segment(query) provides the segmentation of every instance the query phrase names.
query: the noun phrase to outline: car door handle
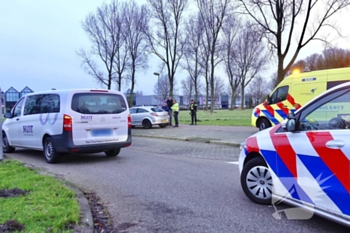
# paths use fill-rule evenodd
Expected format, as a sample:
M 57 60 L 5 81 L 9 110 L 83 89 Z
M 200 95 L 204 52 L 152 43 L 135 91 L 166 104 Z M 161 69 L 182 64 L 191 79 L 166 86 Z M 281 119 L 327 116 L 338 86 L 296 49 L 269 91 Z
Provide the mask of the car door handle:
M 339 140 L 330 140 L 332 141 L 328 141 L 326 144 L 326 148 L 327 147 L 331 149 L 339 149 L 345 146 L 345 143 L 343 141 Z
M 19 118 L 17 118 L 16 121 L 19 121 Z

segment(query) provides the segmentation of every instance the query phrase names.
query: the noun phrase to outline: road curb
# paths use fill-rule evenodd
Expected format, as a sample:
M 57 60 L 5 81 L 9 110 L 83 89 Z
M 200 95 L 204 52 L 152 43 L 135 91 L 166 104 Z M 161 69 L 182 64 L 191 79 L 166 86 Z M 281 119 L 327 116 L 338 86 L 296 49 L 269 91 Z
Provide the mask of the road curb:
M 136 134 L 132 134 L 133 137 L 141 137 L 152 138 L 167 139 L 174 140 L 189 141 L 202 142 L 220 145 L 225 145 L 235 147 L 240 147 L 240 145 L 241 143 L 236 142 L 232 142 L 222 141 L 217 139 L 198 137 L 182 137 L 184 138 L 176 137 L 170 137 L 164 136 L 150 135 Z

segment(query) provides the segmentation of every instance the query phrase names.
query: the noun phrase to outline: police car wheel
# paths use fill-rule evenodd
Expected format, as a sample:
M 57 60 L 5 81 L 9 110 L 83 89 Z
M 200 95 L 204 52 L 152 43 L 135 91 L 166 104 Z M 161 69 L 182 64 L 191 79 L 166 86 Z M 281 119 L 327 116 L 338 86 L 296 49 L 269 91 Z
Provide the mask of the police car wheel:
M 114 155 L 114 157 L 118 155 L 119 154 L 121 149 L 119 148 L 117 149 L 116 149 L 105 151 L 106 156 L 113 157 Z
M 152 128 L 152 124 L 149 120 L 145 119 L 146 120 L 143 120 L 142 124 L 143 128 L 148 129 Z
M 15 148 L 11 146 L 10 145 L 7 138 L 6 134 L 4 132 L 3 137 L 3 152 L 7 153 L 11 153 L 15 151 Z
M 44 142 L 44 147 L 43 149 L 44 157 L 47 163 L 55 163 L 59 162 L 60 156 L 60 154 L 56 151 L 52 142 L 52 139 L 49 137 L 47 137 Z
M 265 162 L 261 157 L 257 157 L 248 162 L 243 168 L 241 176 L 241 185 L 244 192 L 250 200 L 256 203 L 261 204 L 267 205 L 272 203 L 272 187 L 273 189 L 272 177 L 267 166 Z
M 260 131 L 265 129 L 271 127 L 271 123 L 266 119 L 262 118 L 264 119 L 260 119 L 259 121 L 259 125 L 258 126 Z

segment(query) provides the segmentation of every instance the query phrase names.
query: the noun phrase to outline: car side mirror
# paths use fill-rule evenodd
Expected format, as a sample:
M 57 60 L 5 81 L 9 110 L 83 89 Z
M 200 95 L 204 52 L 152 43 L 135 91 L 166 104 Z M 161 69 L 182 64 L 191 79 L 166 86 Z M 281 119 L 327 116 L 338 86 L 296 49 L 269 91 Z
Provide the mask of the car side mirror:
M 271 102 L 271 98 L 268 94 L 267 97 L 266 102 L 269 106 Z
M 4 114 L 4 118 L 11 118 L 11 114 L 12 113 L 8 112 Z
M 286 123 L 286 130 L 290 132 L 294 132 L 296 129 L 296 122 L 295 118 L 291 118 L 293 119 L 288 119 L 288 121 Z

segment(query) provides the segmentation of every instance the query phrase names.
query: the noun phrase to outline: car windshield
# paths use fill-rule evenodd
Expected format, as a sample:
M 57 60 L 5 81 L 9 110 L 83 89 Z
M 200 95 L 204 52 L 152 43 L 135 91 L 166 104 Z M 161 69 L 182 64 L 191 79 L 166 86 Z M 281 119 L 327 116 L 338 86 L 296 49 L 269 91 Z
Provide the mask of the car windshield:
M 122 96 L 117 94 L 95 93 L 78 93 L 73 96 L 71 108 L 75 111 L 80 113 L 87 114 L 115 114 L 123 112 L 127 110 L 127 106 L 125 101 Z
M 150 109 L 154 112 L 164 112 L 164 110 L 159 108 L 152 108 Z

